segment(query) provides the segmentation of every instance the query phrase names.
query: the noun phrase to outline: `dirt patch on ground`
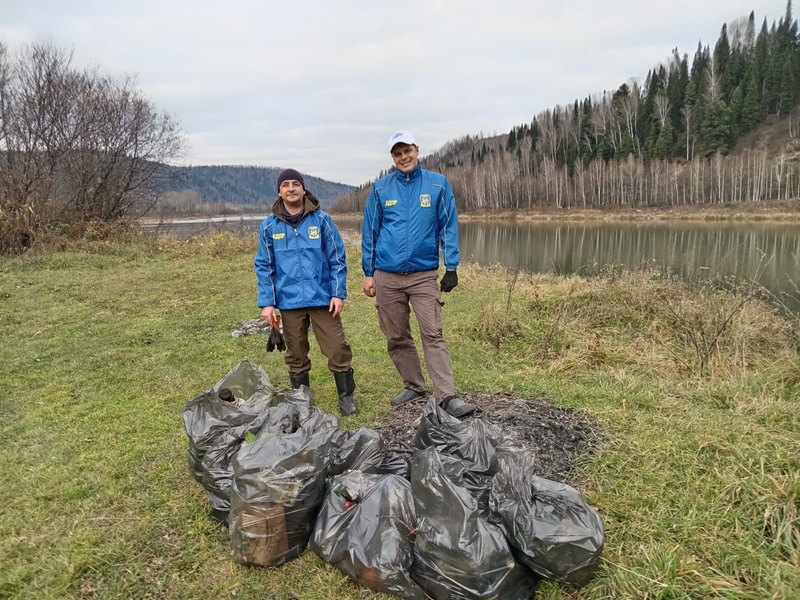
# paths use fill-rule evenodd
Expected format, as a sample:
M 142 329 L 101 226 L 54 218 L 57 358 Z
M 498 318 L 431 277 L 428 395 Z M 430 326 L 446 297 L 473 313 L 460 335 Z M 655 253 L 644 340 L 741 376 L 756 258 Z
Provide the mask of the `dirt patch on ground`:
M 578 464 L 591 458 L 606 438 L 602 431 L 584 415 L 572 409 L 556 407 L 548 398 L 519 398 L 509 394 L 481 395 L 461 394 L 461 398 L 476 405 L 480 409 L 471 418 L 479 418 L 499 426 L 505 437 L 518 446 L 534 451 L 538 460 L 535 474 L 554 481 L 573 483 L 574 469 Z M 426 399 L 421 399 L 407 404 L 393 411 L 391 420 L 379 429 L 388 448 L 412 446 Z

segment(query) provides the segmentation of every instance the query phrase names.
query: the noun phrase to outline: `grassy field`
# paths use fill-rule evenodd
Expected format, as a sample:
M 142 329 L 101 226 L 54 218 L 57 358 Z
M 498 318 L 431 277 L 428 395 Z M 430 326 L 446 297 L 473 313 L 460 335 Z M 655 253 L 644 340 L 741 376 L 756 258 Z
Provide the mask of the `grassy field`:
M 139 238 L 71 245 L 60 250 L 0 258 L 0 390 L 2 394 L 0 461 L 0 598 L 184 599 L 215 598 L 302 600 L 383 598 L 355 585 L 310 552 L 277 569 L 246 568 L 232 563 L 226 530 L 208 520 L 206 492 L 190 477 L 181 412 L 183 405 L 246 358 L 263 366 L 278 390 L 289 384 L 280 353 L 265 353 L 263 337 L 231 337 L 243 320 L 258 317 L 252 261 L 256 239 L 219 235 L 182 242 Z M 592 583 L 578 591 L 551 582 L 540 586 L 539 599 L 680 598 L 800 599 L 800 324 L 762 303 L 757 290 L 689 289 L 665 273 L 608 273 L 596 278 L 533 276 L 463 265 L 457 290 L 445 297 L 445 333 L 451 348 L 458 390 L 480 393 L 510 392 L 521 397 L 548 396 L 555 404 L 582 410 L 606 431 L 609 441 L 577 476 L 582 494 L 603 516 L 606 532 L 604 560 Z M 349 247 L 351 296 L 342 317 L 354 351 L 359 416 L 344 418 L 342 427 L 376 426 L 388 418 L 388 398 L 401 384 L 386 354 L 372 301 L 361 294 L 357 247 Z M 335 387 L 322 356 L 314 348 L 311 380 L 319 407 L 336 413 Z

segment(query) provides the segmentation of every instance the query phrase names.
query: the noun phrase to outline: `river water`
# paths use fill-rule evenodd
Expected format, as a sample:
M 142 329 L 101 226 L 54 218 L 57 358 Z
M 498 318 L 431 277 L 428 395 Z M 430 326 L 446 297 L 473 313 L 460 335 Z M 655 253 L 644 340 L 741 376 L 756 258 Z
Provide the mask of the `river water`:
M 474 261 L 482 265 L 500 265 L 528 272 L 593 275 L 604 268 L 631 269 L 643 266 L 668 269 L 688 280 L 732 277 L 740 281 L 758 283 L 774 294 L 778 301 L 791 311 L 800 314 L 800 228 L 797 224 L 753 223 L 653 223 L 537 222 L 531 223 L 462 221 L 459 227 L 460 246 L 462 261 Z M 181 238 L 217 230 L 257 231 L 263 217 L 203 219 L 159 224 L 159 230 Z M 342 220 L 337 224 L 344 236 L 360 234 L 360 221 Z

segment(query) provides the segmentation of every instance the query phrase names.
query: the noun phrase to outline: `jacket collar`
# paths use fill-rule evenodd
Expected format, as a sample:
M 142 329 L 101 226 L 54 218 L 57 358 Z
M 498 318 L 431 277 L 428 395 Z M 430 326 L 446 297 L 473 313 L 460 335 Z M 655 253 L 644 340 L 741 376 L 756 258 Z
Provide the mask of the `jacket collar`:
M 407 183 L 413 182 L 421 176 L 422 168 L 419 162 L 412 171 L 407 174 L 400 172 L 402 171 L 396 170 L 395 173 L 396 177 L 401 181 Z
M 308 214 L 317 210 L 318 210 L 320 205 L 318 199 L 310 192 L 306 190 L 304 198 L 303 215 L 302 219 Z M 271 211 L 272 213 L 281 220 L 285 220 L 282 209 L 282 201 L 280 197 L 274 202 Z

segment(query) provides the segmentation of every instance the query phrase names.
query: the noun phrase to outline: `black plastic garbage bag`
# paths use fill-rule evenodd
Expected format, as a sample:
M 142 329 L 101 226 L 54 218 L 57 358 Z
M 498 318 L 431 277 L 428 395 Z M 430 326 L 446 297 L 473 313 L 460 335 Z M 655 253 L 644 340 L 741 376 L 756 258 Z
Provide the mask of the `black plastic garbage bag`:
M 423 449 L 433 446 L 441 453 L 458 457 L 466 460 L 472 465 L 471 470 L 478 472 L 490 472 L 494 467 L 496 450 L 504 441 L 500 428 L 479 418 L 460 420 L 450 415 L 439 406 L 432 397 L 426 404 L 417 431 L 414 442 L 416 448 Z
M 233 471 L 230 461 L 244 441 L 248 433 L 255 437 L 267 423 L 272 430 L 281 429 L 281 419 L 287 419 L 286 410 L 295 415 L 299 412 L 297 408 L 274 411 L 264 411 L 247 424 L 228 428 L 221 433 L 205 454 L 201 463 L 203 475 L 202 483 L 208 495 L 210 506 L 210 518 L 226 525 L 230 509 L 230 489 L 233 479 Z M 286 402 L 298 402 L 309 407 L 314 394 L 310 388 L 303 386 L 299 389 L 284 390 L 274 393 L 271 404 L 276 405 Z M 287 430 L 292 427 L 291 423 L 283 423 L 283 429 Z
M 411 468 L 411 483 L 417 517 L 417 533 L 411 577 L 427 594 L 438 600 L 462 599 L 467 600 L 493 599 L 514 600 L 529 600 L 534 594 L 538 580 L 530 571 L 516 563 L 508 543 L 500 529 L 480 516 L 476 501 L 461 484 L 452 460 L 446 469 L 435 447 L 414 452 Z
M 281 403 L 290 401 L 304 403 L 310 405 L 312 404 L 315 393 L 309 386 L 302 385 L 298 388 L 290 388 L 281 390 L 274 393 L 272 405 L 275 406 Z
M 232 558 L 238 563 L 265 566 L 276 566 L 298 557 L 306 547 L 324 497 L 326 479 L 330 464 L 332 438 L 338 429 L 338 418 L 304 403 L 286 402 L 269 410 L 269 415 L 256 440 L 252 442 L 245 441 L 231 461 L 234 473 L 229 521 Z
M 384 474 L 393 474 L 405 478 L 407 481 L 410 477 L 410 466 L 409 461 L 411 450 L 389 448 L 385 451 L 384 458 L 377 472 Z
M 308 545 L 316 554 L 364 587 L 410 600 L 423 600 L 427 597 L 410 578 L 409 569 L 413 560 L 414 531 L 416 522 L 411 487 L 408 481 L 396 475 L 367 474 L 360 471 L 350 471 L 346 474 L 331 477 L 326 497 L 317 519 L 314 532 Z
M 339 475 L 348 470 L 357 470 L 369 473 L 376 473 L 384 459 L 384 444 L 380 432 L 364 427 L 355 430 L 339 432 L 334 441 L 334 454 L 330 475 Z
M 206 452 L 201 463 L 203 475 L 202 484 L 208 495 L 210 507 L 210 517 L 216 521 L 227 524 L 230 508 L 230 489 L 233 479 L 233 470 L 230 462 L 249 433 L 254 436 L 259 432 L 269 412 L 265 411 L 257 416 L 247 424 L 236 427 L 231 427 L 221 433 L 215 442 Z
M 433 446 L 442 455 L 462 459 L 465 465 L 464 485 L 478 502 L 481 515 L 486 518 L 489 514 L 488 500 L 493 476 L 496 471 L 496 458 L 498 450 L 508 447 L 500 428 L 479 418 L 460 420 L 450 415 L 439 406 L 435 399 L 430 399 L 424 408 L 414 441 L 415 448 L 422 449 Z
M 499 471 L 494 479 L 490 497 L 491 521 L 499 525 L 509 541 L 518 550 L 517 559 L 542 577 L 578 586 L 588 583 L 599 563 L 604 545 L 604 531 L 600 515 L 584 501 L 577 490 L 565 484 L 534 476 L 535 456 L 529 451 L 501 453 L 499 460 Z
M 182 412 L 183 421 L 189 441 L 188 454 L 188 466 L 197 482 L 203 482 L 202 460 L 209 448 L 213 446 L 219 436 L 230 428 L 248 424 L 259 414 L 267 409 L 272 399 L 273 389 L 265 371 L 259 366 L 249 361 L 242 361 L 213 386 L 187 403 Z M 226 387 L 232 392 L 234 401 L 225 402 L 219 398 L 219 391 Z
M 366 473 L 385 474 L 395 474 L 407 478 L 408 472 L 408 462 L 404 455 L 399 455 L 396 451 L 387 448 L 380 433 L 368 428 L 339 432 L 334 439 L 333 454 L 330 475 L 338 475 L 350 470 L 358 470 Z

